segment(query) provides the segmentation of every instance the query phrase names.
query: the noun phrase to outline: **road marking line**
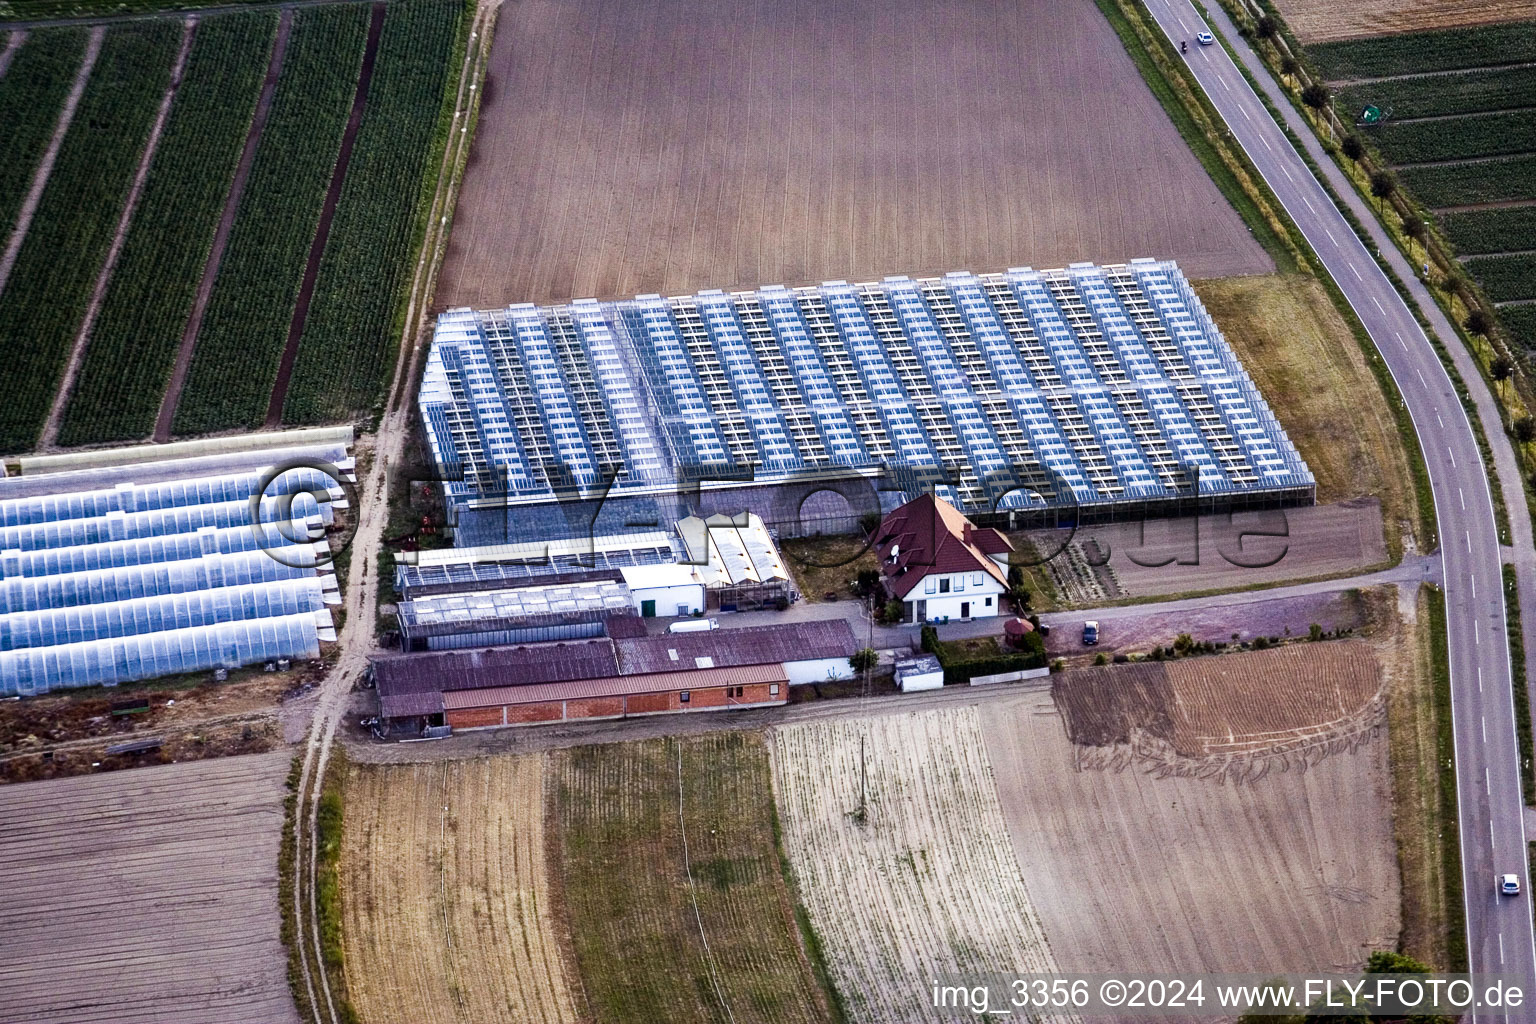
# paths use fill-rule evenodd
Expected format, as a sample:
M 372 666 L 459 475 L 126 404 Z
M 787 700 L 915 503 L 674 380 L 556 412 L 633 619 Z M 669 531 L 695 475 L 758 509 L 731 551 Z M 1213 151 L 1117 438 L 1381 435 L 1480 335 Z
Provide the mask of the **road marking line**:
M 1403 338 L 1400 332 L 1394 332 L 1397 339 L 1402 347 L 1406 349 L 1406 343 Z
M 1477 672 L 1479 692 L 1482 692 L 1483 683 L 1482 682 L 1482 669 L 1480 665 L 1477 668 Z
M 1466 506 L 1465 505 L 1464 493 L 1462 488 L 1458 487 L 1458 493 L 1462 510 L 1465 510 Z
M 1471 553 L 1470 536 L 1469 530 L 1463 532 L 1466 540 L 1467 547 L 1469 554 Z
M 1337 241 L 1331 233 L 1331 229 L 1325 228 L 1325 232 L 1329 238 L 1331 242 L 1337 245 Z
M 1474 632 L 1475 644 L 1480 644 L 1480 625 L 1478 621 L 1474 620 Z
M 1469 574 L 1470 586 L 1472 599 L 1475 601 L 1476 597 L 1475 574 Z
M 1225 79 L 1219 78 L 1218 77 L 1218 81 L 1224 90 L 1230 92 L 1230 87 Z
M 1379 300 L 1376 296 L 1372 296 L 1373 303 L 1377 306 L 1378 310 L 1384 314 L 1384 309 L 1381 304 Z M 1399 334 L 1399 339 L 1401 342 L 1401 338 Z
M 1246 107 L 1240 107 L 1239 109 L 1245 119 L 1251 122 L 1251 117 Z
M 1454 458 L 1454 453 L 1448 445 L 1447 450 L 1450 461 L 1453 468 L 1457 467 Z
M 1421 370 L 1416 369 L 1416 373 L 1420 381 L 1423 386 L 1427 387 L 1427 382 L 1424 377 Z M 1438 416 L 1438 410 L 1437 412 L 1437 418 Z
M 1287 165 L 1282 165 L 1282 170 L 1288 180 L 1294 180 L 1289 169 Z
M 1350 268 L 1358 280 L 1363 280 L 1357 268 L 1351 263 Z
M 1260 138 L 1261 143 L 1265 146 L 1266 150 L 1270 150 L 1272 153 L 1272 147 L 1268 141 L 1266 136 L 1261 135 Z
M 1311 203 L 1309 198 L 1305 194 L 1302 197 L 1305 204 L 1311 212 L 1315 213 L 1316 212 Z
M 1485 767 L 1485 792 L 1491 796 L 1491 781 L 1489 768 Z

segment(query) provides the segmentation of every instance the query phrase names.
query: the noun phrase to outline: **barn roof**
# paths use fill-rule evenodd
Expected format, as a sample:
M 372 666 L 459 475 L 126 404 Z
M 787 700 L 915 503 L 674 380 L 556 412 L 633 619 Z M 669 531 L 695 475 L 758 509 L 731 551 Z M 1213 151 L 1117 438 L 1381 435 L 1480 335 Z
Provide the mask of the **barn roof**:
M 609 677 L 540 684 L 453 691 L 443 694 L 442 702 L 444 710 L 455 710 L 584 698 L 681 691 L 711 687 L 768 683 L 787 684 L 788 678 L 781 664 L 766 664 Z
M 605 639 L 583 642 L 505 647 L 380 656 L 373 661 L 382 717 L 388 718 L 435 714 L 443 710 L 443 692 L 468 688 L 523 685 L 618 674 L 618 665 L 611 642 Z
M 983 571 L 1007 588 L 1007 577 L 991 556 L 1011 551 L 1013 546 L 1006 536 L 994 529 L 976 529 L 970 520 L 947 502 L 931 494 L 925 494 L 893 511 L 882 521 L 875 535 L 881 570 L 889 590 L 898 598 L 903 598 L 927 575 Z
M 717 667 L 777 663 L 850 656 L 859 646 L 847 619 L 832 619 L 619 639 L 614 640 L 621 672 L 626 674 L 670 671 L 682 668 Z M 711 659 L 702 665 L 698 659 Z

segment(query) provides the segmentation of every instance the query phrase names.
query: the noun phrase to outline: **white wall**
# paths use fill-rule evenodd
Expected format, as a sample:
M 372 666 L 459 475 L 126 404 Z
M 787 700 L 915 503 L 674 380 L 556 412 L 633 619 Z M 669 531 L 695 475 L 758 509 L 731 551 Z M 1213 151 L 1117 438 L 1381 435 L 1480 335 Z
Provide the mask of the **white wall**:
M 902 675 L 900 687 L 902 692 L 909 692 L 942 688 L 944 681 L 943 669 L 927 673 L 914 673 Z
M 690 614 L 704 609 L 704 589 L 701 583 L 674 586 L 637 589 L 631 589 L 633 605 L 637 614 L 642 613 L 642 601 L 655 600 L 655 616 L 660 617 L 676 617 L 679 605 L 686 605 Z
M 995 617 L 1001 613 L 1001 595 L 1004 589 L 991 574 L 983 573 L 930 574 L 907 594 L 907 602 L 927 601 L 923 621 L 930 621 L 948 616 L 953 620 L 963 619 L 962 604 L 969 604 L 969 618 Z M 949 581 L 949 593 L 940 593 L 941 581 Z M 930 582 L 933 587 L 933 593 L 927 592 Z M 975 582 L 978 574 L 982 578 L 980 583 Z
M 839 658 L 811 659 L 784 663 L 785 671 L 791 685 L 825 682 L 831 679 L 851 679 L 855 675 L 847 657 Z

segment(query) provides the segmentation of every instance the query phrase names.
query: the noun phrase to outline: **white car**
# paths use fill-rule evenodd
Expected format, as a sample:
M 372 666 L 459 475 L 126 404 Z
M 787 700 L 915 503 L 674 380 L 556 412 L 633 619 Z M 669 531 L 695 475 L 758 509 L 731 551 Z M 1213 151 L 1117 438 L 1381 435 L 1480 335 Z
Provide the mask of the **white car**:
M 1197 34 L 1197 40 L 1200 45 L 1205 46 L 1214 45 L 1215 40 L 1213 35 L 1208 32 L 1202 32 Z
M 1520 885 L 1518 877 L 1513 874 L 1503 874 L 1498 877 L 1497 891 L 1503 895 L 1514 896 L 1520 894 Z

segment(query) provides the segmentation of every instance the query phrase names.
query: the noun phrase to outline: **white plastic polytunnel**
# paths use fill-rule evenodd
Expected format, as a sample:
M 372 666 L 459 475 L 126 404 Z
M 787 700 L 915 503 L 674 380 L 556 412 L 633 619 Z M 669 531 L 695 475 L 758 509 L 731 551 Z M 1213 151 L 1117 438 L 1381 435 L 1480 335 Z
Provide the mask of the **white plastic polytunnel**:
M 313 658 L 318 656 L 322 626 L 316 616 L 329 616 L 322 612 L 239 621 L 54 646 L 0 652 L 0 694 L 32 695 L 62 688 L 114 684 L 220 667 L 229 668 L 280 658 Z
M 66 687 L 116 683 L 275 659 L 316 657 L 322 641 L 336 639 L 328 605 L 340 603 L 327 535 L 354 479 L 354 462 L 336 438 L 314 446 L 275 443 L 268 451 L 232 438 L 234 449 L 225 457 L 207 444 L 114 449 L 76 464 L 39 461 L 36 473 L 0 479 L 0 695 L 29 695 Z

